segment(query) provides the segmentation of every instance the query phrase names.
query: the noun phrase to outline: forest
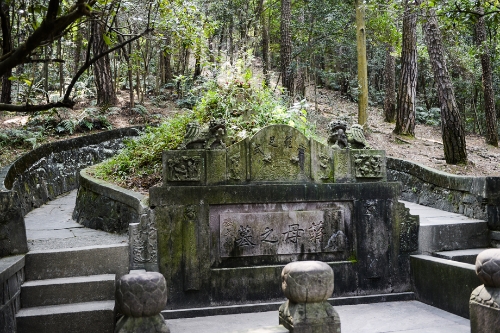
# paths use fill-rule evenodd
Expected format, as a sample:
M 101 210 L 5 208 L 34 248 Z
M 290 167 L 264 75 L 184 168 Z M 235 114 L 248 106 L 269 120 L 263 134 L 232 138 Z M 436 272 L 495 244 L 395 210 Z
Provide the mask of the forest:
M 480 134 L 486 144 L 498 148 L 498 120 L 500 77 L 499 30 L 500 0 L 217 0 L 0 0 L 1 46 L 0 69 L 1 80 L 0 117 L 28 115 L 27 125 L 16 128 L 0 128 L 0 146 L 34 147 L 51 136 L 61 136 L 111 127 L 110 116 L 124 112 L 162 129 L 161 140 L 178 143 L 184 125 L 194 118 L 207 122 L 211 117 L 239 118 L 230 124 L 234 141 L 240 135 L 272 121 L 291 124 L 305 131 L 314 131 L 306 120 L 317 108 L 321 88 L 334 91 L 358 106 L 357 122 L 362 125 L 370 124 L 370 107 L 382 107 L 384 119 L 401 138 L 414 138 L 416 123 L 440 127 L 444 158 L 448 164 L 468 164 L 466 133 Z M 171 122 L 164 114 L 153 114 L 151 108 L 164 108 L 174 104 L 180 117 Z M 131 161 L 110 167 L 112 172 L 139 172 Z M 12 156 L 2 158 L 6 164 Z

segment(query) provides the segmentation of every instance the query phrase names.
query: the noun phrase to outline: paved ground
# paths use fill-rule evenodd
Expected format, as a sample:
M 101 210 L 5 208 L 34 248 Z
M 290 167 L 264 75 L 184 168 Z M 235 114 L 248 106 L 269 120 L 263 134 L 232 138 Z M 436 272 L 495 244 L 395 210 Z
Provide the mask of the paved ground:
M 123 235 L 113 234 L 97 230 L 86 228 L 72 220 L 72 215 L 75 204 L 77 190 L 74 190 L 55 199 L 40 207 L 29 212 L 25 217 L 26 230 L 29 250 L 39 250 L 63 248 L 70 248 L 94 245 L 104 245 L 121 243 L 128 241 L 128 235 Z
M 340 306 L 334 307 L 340 316 L 342 333 L 383 333 L 387 332 L 396 333 L 470 333 L 470 327 L 469 320 L 416 301 L 409 301 L 405 302 L 392 302 L 371 304 Z M 207 333 L 270 333 L 275 332 L 284 333 L 289 331 L 278 325 L 278 315 L 277 311 L 258 313 L 234 315 L 227 315 L 186 319 L 167 320 L 167 324 L 172 333 L 202 332 Z
M 383 333 L 387 332 L 396 333 L 470 333 L 470 325 L 468 320 L 416 301 L 408 301 L 344 306 L 335 307 L 341 319 L 342 333 Z M 76 190 L 66 194 L 31 212 L 25 216 L 27 235 L 30 250 L 36 250 L 111 244 L 127 242 L 128 235 L 117 235 L 91 229 L 85 228 L 73 221 L 71 217 L 75 202 Z M 214 333 L 284 333 L 288 331 L 278 325 L 278 315 L 277 311 L 247 314 L 227 315 L 184 319 L 166 320 L 172 333 L 189 333 L 193 332 Z M 411 208 L 425 211 L 432 208 L 421 206 L 416 206 Z M 433 215 L 439 212 L 429 211 Z

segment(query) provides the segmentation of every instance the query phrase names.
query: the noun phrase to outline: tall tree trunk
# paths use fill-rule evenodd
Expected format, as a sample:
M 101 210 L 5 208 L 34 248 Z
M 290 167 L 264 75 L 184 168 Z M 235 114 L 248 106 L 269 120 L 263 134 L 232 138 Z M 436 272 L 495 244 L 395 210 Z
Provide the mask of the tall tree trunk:
M 59 93 L 60 97 L 62 97 L 64 93 L 64 69 L 62 61 L 60 64 L 59 62 Z M 62 42 L 63 41 L 59 40 L 57 46 L 57 50 L 58 58 L 61 59 L 62 59 Z
M 259 14 L 262 32 L 261 49 L 262 47 L 262 55 L 263 75 L 266 86 L 270 85 L 269 71 L 270 65 L 269 60 L 270 62 L 269 55 L 269 21 L 266 15 L 266 11 L 264 11 L 264 0 L 260 0 L 259 5 Z
M 388 44 L 386 52 L 386 56 L 384 70 L 384 82 L 385 88 L 384 110 L 385 122 L 395 122 L 396 108 L 395 80 L 395 66 L 396 62 L 395 58 L 392 54 L 395 52 L 395 48 Z
M 409 3 L 413 0 L 405 0 L 403 23 L 402 50 L 401 63 L 401 73 L 397 99 L 396 122 L 394 133 L 411 136 L 415 136 L 415 108 L 417 77 L 417 58 L 416 15 L 416 8 L 417 3 Z
M 294 82 L 292 64 L 292 54 L 291 33 L 290 29 L 291 15 L 291 0 L 281 0 L 281 28 L 280 26 L 281 34 L 281 64 L 282 86 L 286 89 L 289 96 L 293 96 L 294 92 Z
M 6 2 L 2 0 L 0 8 L 0 15 L 2 35 L 2 55 L 9 53 L 12 49 L 12 43 L 11 26 L 9 10 L 9 6 Z M 1 103 L 9 104 L 13 101 L 11 99 L 12 91 L 12 81 L 8 79 L 12 76 L 12 69 L 9 69 L 2 77 L 2 90 L 0 98 Z
M 429 55 L 430 62 L 433 70 L 441 111 L 441 123 L 443 144 L 444 146 L 445 159 L 448 164 L 461 164 L 467 162 L 467 157 L 464 126 L 455 99 L 452 83 L 447 69 L 441 35 L 436 15 L 432 8 L 427 11 L 427 19 L 423 26 L 425 36 L 425 40 Z
M 478 18 L 476 25 L 476 42 L 481 52 L 480 56 L 482 68 L 482 79 L 484 95 L 484 108 L 486 124 L 486 143 L 498 147 L 498 132 L 495 105 L 495 97 L 493 88 L 492 69 L 489 48 L 486 41 L 486 28 L 483 14 L 484 12 L 483 7 L 478 7 L 477 11 L 480 15 Z
M 103 106 L 116 104 L 117 100 L 111 68 L 110 59 L 108 55 L 106 55 L 95 62 L 93 65 L 94 78 L 96 86 L 97 96 L 97 105 Z M 91 27 L 93 38 L 93 42 L 92 49 L 95 56 L 109 50 L 103 38 L 104 29 L 103 28 L 98 20 L 91 20 Z
M 169 35 L 166 39 L 166 47 L 164 51 L 164 55 L 165 73 L 165 83 L 171 82 L 173 78 L 172 67 L 171 61 L 172 55 L 171 48 L 170 50 L 171 42 L 171 38 Z
M 357 39 L 357 57 L 358 79 L 358 84 L 360 88 L 358 98 L 358 123 L 361 125 L 365 125 L 368 118 L 367 114 L 368 98 L 368 81 L 367 66 L 366 45 L 366 41 L 365 18 L 364 20 L 365 13 L 363 1 L 359 0 L 355 0 Z

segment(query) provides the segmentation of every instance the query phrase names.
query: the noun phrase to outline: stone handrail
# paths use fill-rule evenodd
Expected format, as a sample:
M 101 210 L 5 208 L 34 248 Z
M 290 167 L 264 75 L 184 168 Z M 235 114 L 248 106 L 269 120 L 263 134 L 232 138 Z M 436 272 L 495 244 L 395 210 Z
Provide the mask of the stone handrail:
M 61 194 L 77 188 L 78 184 L 78 171 L 112 156 L 123 147 L 123 140 L 128 137 L 137 136 L 142 127 L 133 127 L 113 130 L 43 145 L 23 155 L 10 165 L 0 169 L 0 257 L 17 254 L 26 253 L 27 249 L 26 235 L 23 216 L 34 208 L 38 207 Z
M 483 219 L 488 222 L 490 230 L 500 230 L 500 177 L 479 177 L 452 175 L 420 164 L 396 158 L 387 157 L 387 168 L 388 180 L 402 182 L 403 188 L 400 199 L 451 212 L 460 213 L 472 218 Z

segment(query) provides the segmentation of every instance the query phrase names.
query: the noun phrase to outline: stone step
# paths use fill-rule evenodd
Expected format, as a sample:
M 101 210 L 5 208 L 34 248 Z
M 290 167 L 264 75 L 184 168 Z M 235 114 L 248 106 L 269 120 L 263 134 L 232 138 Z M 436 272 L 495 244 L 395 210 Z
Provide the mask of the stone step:
M 411 214 L 420 216 L 419 239 L 419 253 L 430 255 L 435 252 L 490 247 L 490 236 L 487 221 L 469 218 L 463 215 L 444 211 L 404 201 L 400 201 L 409 209 Z
M 26 281 L 21 288 L 21 307 L 24 308 L 75 303 L 99 301 L 113 300 L 115 291 L 115 274 L 105 274 L 103 275 L 96 275 L 53 279 Z
M 410 258 L 411 274 L 416 299 L 422 302 L 441 309 L 469 319 L 469 301 L 472 291 L 478 286 L 482 284 L 476 274 L 474 265 L 426 255 L 412 255 Z
M 116 274 L 120 276 L 128 273 L 129 265 L 129 248 L 127 243 L 121 244 L 101 245 L 61 249 L 30 251 L 26 256 L 26 264 L 25 269 L 27 281 L 32 280 L 54 279 L 58 278 L 106 274 Z
M 102 333 L 112 333 L 114 329 L 114 301 L 102 301 L 98 302 L 74 303 L 76 304 L 47 306 L 21 309 L 16 316 L 17 326 L 17 333 L 81 333 L 95 332 Z
M 455 261 L 474 265 L 476 260 L 477 255 L 488 248 L 476 248 L 474 249 L 467 249 L 461 250 L 445 251 L 435 252 L 433 255 L 436 257 Z

